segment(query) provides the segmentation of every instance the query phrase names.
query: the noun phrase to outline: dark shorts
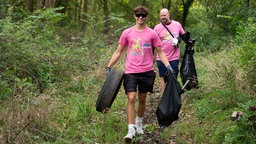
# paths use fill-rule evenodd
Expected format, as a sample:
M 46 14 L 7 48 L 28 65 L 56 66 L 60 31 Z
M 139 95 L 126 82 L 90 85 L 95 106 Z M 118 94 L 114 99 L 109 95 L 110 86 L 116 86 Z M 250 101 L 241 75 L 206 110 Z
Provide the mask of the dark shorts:
M 145 93 L 149 92 L 153 93 L 153 89 L 154 81 L 156 76 L 154 70 L 142 73 L 138 73 L 124 74 L 124 81 L 123 83 L 126 94 L 128 92 L 134 92 Z
M 159 71 L 159 75 L 160 77 L 164 77 L 165 72 L 167 71 L 166 66 L 162 63 L 163 62 L 159 60 L 155 61 L 157 62 L 158 69 Z M 179 60 L 172 60 L 174 61 L 169 61 L 169 62 L 171 66 L 174 71 L 176 78 L 178 75 L 179 69 L 178 71 Z

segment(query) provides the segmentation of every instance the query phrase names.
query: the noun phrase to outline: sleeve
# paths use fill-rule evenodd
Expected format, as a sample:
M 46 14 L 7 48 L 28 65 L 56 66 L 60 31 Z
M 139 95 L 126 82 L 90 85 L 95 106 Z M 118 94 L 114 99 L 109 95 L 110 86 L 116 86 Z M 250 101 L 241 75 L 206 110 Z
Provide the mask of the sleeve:
M 153 30 L 158 34 L 159 28 L 159 27 L 160 26 L 156 25 Z
M 160 39 L 155 31 L 153 31 L 153 46 L 156 47 L 162 46 L 162 44 Z
M 124 46 L 127 46 L 128 43 L 127 38 L 127 33 L 125 30 L 121 35 L 119 39 L 118 43 Z
M 181 24 L 180 25 L 180 29 L 179 34 L 180 36 L 184 34 L 185 34 L 185 30 L 183 28 Z

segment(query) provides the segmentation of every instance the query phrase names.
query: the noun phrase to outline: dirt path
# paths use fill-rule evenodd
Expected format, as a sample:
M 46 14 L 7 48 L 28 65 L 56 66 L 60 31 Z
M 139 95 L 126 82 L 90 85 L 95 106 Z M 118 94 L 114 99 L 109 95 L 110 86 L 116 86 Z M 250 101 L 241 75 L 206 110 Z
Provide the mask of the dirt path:
M 152 94 L 148 95 L 147 102 L 147 108 L 145 112 L 145 116 L 143 120 L 144 125 L 156 125 L 157 128 L 158 126 L 158 124 L 156 114 L 155 115 L 156 109 L 161 98 L 160 91 L 159 87 L 158 89 L 157 87 Z M 175 144 L 175 136 L 170 136 L 168 140 L 162 140 L 161 137 L 161 131 L 162 130 L 158 129 L 151 132 L 145 130 L 145 134 L 137 139 L 136 140 L 135 144 Z

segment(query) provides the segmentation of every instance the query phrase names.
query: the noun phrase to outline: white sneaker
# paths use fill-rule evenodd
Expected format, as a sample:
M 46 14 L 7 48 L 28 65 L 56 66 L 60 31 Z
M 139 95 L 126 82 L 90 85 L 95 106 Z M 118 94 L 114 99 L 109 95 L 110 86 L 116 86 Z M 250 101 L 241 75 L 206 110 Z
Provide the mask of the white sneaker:
M 136 130 L 136 132 L 140 135 L 144 134 L 144 132 L 142 128 L 142 121 L 140 121 L 136 120 L 135 124 Z
M 127 141 L 128 141 L 132 140 L 135 136 L 135 129 L 133 128 L 129 128 L 127 135 L 123 138 Z

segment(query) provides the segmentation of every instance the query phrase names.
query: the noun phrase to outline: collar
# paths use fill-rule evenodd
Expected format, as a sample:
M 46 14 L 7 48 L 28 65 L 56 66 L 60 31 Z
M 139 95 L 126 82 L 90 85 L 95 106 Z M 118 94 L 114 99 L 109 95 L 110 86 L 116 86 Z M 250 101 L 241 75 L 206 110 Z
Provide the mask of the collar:
M 170 20 L 170 22 L 164 24 L 166 25 L 170 25 L 172 22 L 172 20 Z

